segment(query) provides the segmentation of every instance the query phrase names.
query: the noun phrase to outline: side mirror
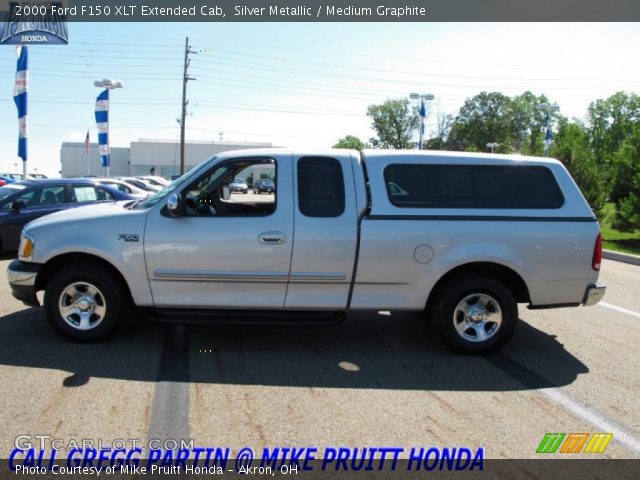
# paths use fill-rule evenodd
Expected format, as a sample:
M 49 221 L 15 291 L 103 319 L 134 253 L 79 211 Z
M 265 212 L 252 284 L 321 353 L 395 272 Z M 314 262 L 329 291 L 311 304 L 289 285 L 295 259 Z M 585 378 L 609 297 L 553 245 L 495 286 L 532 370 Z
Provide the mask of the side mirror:
M 223 200 L 229 200 L 230 198 L 230 192 L 228 186 L 224 185 L 222 189 L 222 196 Z
M 11 208 L 14 212 L 18 212 L 23 209 L 26 208 L 26 204 L 22 201 L 21 200 L 17 200 L 12 203 Z
M 181 194 L 176 193 L 172 193 L 169 197 L 166 205 L 168 214 L 171 217 L 176 218 L 180 217 L 184 215 L 184 207 Z

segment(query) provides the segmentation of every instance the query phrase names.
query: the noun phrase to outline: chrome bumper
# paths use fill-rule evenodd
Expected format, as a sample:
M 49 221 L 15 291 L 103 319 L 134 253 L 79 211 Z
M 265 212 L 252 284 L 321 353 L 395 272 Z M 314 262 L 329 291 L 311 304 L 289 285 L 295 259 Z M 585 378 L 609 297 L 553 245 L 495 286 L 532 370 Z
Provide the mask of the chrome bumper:
M 591 306 L 597 304 L 603 297 L 606 291 L 606 286 L 601 284 L 593 284 L 586 288 L 585 296 L 583 302 L 583 306 Z
M 13 260 L 7 268 L 7 277 L 11 288 L 12 294 L 15 298 L 21 301 L 26 305 L 35 307 L 40 306 L 36 296 L 35 286 L 36 280 L 40 265 L 34 264 L 24 263 L 18 260 Z

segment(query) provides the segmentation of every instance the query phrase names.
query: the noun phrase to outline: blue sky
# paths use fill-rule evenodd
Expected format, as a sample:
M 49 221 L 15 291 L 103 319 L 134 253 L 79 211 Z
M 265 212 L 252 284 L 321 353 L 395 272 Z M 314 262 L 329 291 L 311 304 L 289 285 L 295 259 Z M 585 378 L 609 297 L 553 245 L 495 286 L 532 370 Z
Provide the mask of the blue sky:
M 195 51 L 189 73 L 198 80 L 189 83 L 189 116 L 187 120 L 187 139 L 216 141 L 222 131 L 224 141 L 262 141 L 284 146 L 320 148 L 329 147 L 344 135 L 353 134 L 367 140 L 372 134 L 366 112 L 367 105 L 405 96 L 412 91 L 434 93 L 429 122 L 435 122 L 435 111 L 456 114 L 465 99 L 484 90 L 497 90 L 512 96 L 529 89 L 558 103 L 564 116 L 583 118 L 590 101 L 623 90 L 637 92 L 640 88 L 640 64 L 637 60 L 637 49 L 640 44 L 640 24 L 482 23 L 222 23 L 90 23 L 69 24 L 69 45 L 30 47 L 29 169 L 55 175 L 59 168 L 59 151 L 62 141 L 83 141 L 88 127 L 94 142 L 97 135 L 93 116 L 94 102 L 99 90 L 93 86 L 94 79 L 111 78 L 123 81 L 126 87 L 111 94 L 111 146 L 127 146 L 131 140 L 146 139 L 177 140 L 180 109 L 182 62 L 185 36 L 189 36 Z M 12 95 L 16 58 L 13 46 L 0 46 L 0 136 L 0 171 L 16 171 L 17 121 Z

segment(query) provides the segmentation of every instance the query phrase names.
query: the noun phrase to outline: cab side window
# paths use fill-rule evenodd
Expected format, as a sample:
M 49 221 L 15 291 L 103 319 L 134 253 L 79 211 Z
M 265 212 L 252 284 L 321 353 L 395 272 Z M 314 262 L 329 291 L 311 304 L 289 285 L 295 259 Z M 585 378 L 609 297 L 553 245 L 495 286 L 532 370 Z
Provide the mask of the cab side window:
M 304 215 L 310 217 L 338 217 L 345 211 L 345 195 L 343 175 L 340 163 L 335 158 L 317 157 L 303 157 L 298 162 L 297 170 L 298 188 L 298 203 L 300 212 Z
M 261 159 L 246 159 L 228 162 L 218 166 L 189 186 L 183 193 L 186 216 L 264 216 L 272 214 L 276 210 L 277 200 L 277 193 L 274 189 L 274 195 L 259 195 L 249 188 L 249 183 L 253 183 L 253 178 L 269 178 L 276 182 L 277 169 L 276 160 L 269 158 Z

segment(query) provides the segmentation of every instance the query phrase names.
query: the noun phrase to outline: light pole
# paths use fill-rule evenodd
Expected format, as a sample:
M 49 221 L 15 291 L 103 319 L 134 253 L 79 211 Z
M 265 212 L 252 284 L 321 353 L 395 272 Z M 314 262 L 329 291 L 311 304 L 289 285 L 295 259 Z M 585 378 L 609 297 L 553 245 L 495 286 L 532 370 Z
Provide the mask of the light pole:
M 108 178 L 110 175 L 110 153 L 109 130 L 109 96 L 110 90 L 121 88 L 124 86 L 123 82 L 110 79 L 94 80 L 94 86 L 105 89 L 106 95 L 106 110 L 104 110 L 106 122 L 98 122 L 98 116 L 99 112 L 96 108 L 96 119 L 98 123 L 99 135 L 99 140 L 101 135 L 106 135 L 106 141 L 104 144 L 99 141 L 99 148 L 103 151 L 107 158 L 106 165 Z
M 494 149 L 498 148 L 500 145 L 500 144 L 493 142 L 491 142 L 486 144 L 487 148 L 489 148 L 491 149 L 491 153 L 494 153 Z
M 560 107 L 556 104 L 552 105 L 548 103 L 541 103 L 536 106 L 536 108 L 542 111 L 546 112 L 545 139 L 543 156 L 546 157 L 551 143 L 550 116 L 550 112 L 556 112 L 560 110 Z
M 413 92 L 415 93 L 410 93 L 409 98 L 413 100 L 417 100 L 420 99 L 420 119 L 419 144 L 418 149 L 421 150 L 423 149 L 423 141 L 425 130 L 425 121 L 427 114 L 427 108 L 424 102 L 433 100 L 436 97 L 432 94 L 428 93 L 417 93 Z

